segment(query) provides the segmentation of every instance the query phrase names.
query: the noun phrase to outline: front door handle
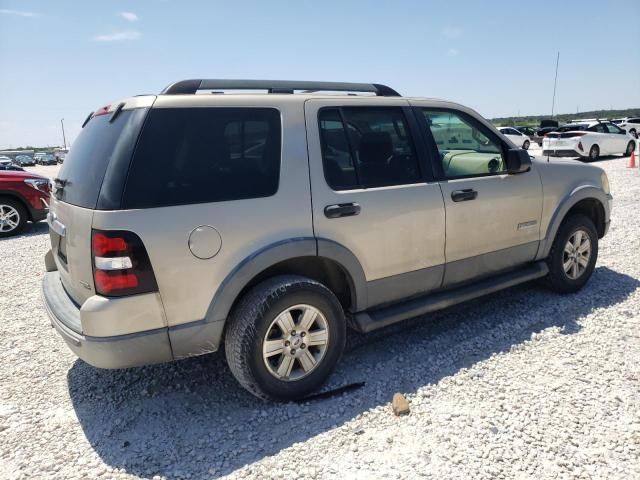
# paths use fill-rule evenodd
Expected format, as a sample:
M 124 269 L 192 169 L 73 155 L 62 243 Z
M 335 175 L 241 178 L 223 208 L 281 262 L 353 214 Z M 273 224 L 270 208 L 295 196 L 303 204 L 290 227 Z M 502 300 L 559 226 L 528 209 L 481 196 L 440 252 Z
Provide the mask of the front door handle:
M 348 203 L 329 205 L 325 207 L 324 211 L 326 218 L 337 218 L 341 217 L 354 216 L 359 214 L 361 209 L 360 204 L 353 202 L 352 203 Z
M 478 196 L 478 192 L 470 188 L 469 189 L 457 190 L 452 192 L 451 197 L 454 202 L 457 202 L 473 200 Z

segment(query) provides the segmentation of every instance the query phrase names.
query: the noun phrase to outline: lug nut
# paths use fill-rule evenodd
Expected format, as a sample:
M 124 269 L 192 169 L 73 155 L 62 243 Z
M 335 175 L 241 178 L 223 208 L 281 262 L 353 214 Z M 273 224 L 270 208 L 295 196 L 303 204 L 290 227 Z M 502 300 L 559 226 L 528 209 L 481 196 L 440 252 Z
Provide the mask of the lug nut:
M 289 341 L 285 341 L 284 345 L 287 347 L 291 344 L 290 343 Z
M 302 343 L 300 347 L 301 349 L 305 349 L 306 348 L 306 344 Z
M 292 330 L 291 333 L 292 336 L 295 336 L 296 335 L 296 331 L 294 330 Z
M 291 355 L 295 355 L 296 351 L 295 349 L 291 349 Z
M 306 332 L 302 332 L 300 335 L 302 336 L 300 337 L 305 337 L 306 336 Z

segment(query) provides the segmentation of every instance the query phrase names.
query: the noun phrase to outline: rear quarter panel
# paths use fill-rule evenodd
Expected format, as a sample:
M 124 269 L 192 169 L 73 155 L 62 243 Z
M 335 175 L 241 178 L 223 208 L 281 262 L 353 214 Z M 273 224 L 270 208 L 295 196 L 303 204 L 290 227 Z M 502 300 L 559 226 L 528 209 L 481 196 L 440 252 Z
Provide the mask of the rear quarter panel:
M 133 231 L 142 239 L 151 260 L 169 327 L 204 319 L 215 293 L 232 271 L 244 260 L 269 245 L 292 238 L 313 238 L 311 204 L 303 106 L 302 102 L 262 95 L 252 96 L 212 96 L 207 99 L 176 95 L 158 98 L 153 108 L 180 107 L 239 107 L 248 106 L 273 107 L 281 111 L 282 133 L 282 149 L 280 179 L 277 193 L 272 197 L 133 210 L 109 211 L 94 211 L 93 227 L 97 229 L 121 229 Z M 204 225 L 215 227 L 222 239 L 222 245 L 218 254 L 209 259 L 199 259 L 192 254 L 188 245 L 189 235 L 197 227 Z

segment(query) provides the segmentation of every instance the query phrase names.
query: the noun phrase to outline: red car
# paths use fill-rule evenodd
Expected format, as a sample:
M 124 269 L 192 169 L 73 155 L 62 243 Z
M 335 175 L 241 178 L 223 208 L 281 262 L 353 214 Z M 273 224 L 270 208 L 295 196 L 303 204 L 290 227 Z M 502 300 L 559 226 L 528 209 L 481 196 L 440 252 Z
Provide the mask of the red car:
M 36 222 L 45 219 L 48 212 L 49 196 L 50 191 L 48 178 L 38 175 L 23 171 L 0 171 L 0 237 L 5 237 L 17 234 L 23 229 L 27 221 Z

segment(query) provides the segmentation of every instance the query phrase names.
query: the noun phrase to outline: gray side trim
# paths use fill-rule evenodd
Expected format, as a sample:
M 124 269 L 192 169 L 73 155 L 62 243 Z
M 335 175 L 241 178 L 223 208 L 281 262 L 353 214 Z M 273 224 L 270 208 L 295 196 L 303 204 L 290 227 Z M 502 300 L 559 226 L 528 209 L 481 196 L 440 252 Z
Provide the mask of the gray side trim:
M 369 301 L 368 308 L 386 304 L 418 295 L 423 294 L 441 287 L 445 270 L 445 265 L 439 265 L 430 267 L 367 282 L 367 297 Z
M 82 332 L 82 327 L 79 308 L 72 300 L 64 289 L 58 270 L 45 273 L 42 283 L 42 294 L 43 302 L 50 316 L 55 318 L 68 329 L 78 334 Z
M 448 287 L 472 280 L 476 280 L 526 263 L 534 260 L 539 244 L 538 240 L 520 245 L 452 262 L 446 264 L 446 269 L 444 277 L 443 286 Z
M 360 311 L 368 308 L 368 304 L 367 283 L 363 268 L 355 255 L 348 249 L 335 241 L 323 238 L 317 238 L 318 256 L 330 259 L 336 262 L 342 266 L 350 278 L 352 290 L 355 294 L 355 298 L 353 303 L 355 311 Z
M 536 262 L 528 265 L 518 270 L 506 273 L 454 289 L 440 292 L 393 305 L 382 309 L 359 313 L 354 316 L 354 326 L 361 332 L 369 332 L 403 320 L 438 310 L 482 296 L 528 281 L 545 276 L 548 272 L 548 267 L 545 262 Z
M 548 256 L 557 232 L 568 211 L 581 200 L 593 198 L 597 200 L 602 204 L 605 214 L 605 224 L 610 221 L 609 199 L 612 197 L 606 194 L 599 188 L 589 185 L 576 188 L 562 200 L 552 216 L 545 236 L 541 241 L 536 260 L 544 259 Z
M 271 266 L 288 259 L 297 257 L 316 256 L 317 252 L 316 241 L 314 237 L 299 237 L 280 241 L 264 247 L 243 260 L 234 269 L 225 279 L 217 290 L 208 308 L 205 318 L 206 322 L 225 321 L 233 304 L 245 286 L 258 274 Z
M 172 347 L 173 355 L 176 360 L 209 353 L 217 351 L 219 347 L 221 340 L 225 322 L 221 321 L 208 322 L 204 321 L 197 321 L 169 328 L 169 339 Z

